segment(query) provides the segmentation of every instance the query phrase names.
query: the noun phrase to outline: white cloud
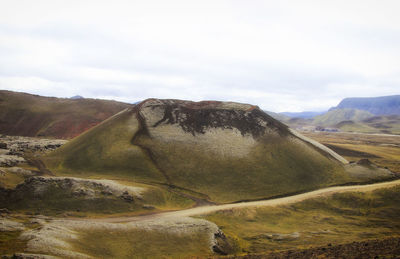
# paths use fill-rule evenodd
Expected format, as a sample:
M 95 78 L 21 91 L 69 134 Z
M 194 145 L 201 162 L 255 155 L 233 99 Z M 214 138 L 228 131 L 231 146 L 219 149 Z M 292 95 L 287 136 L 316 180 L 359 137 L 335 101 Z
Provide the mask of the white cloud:
M 134 101 L 150 97 L 192 99 L 215 99 L 248 102 L 273 111 L 296 111 L 328 108 L 347 96 L 366 96 L 398 94 L 400 78 L 400 17 L 397 13 L 400 3 L 395 0 L 341 0 L 332 2 L 312 0 L 254 1 L 250 3 L 236 0 L 202 1 L 174 0 L 170 1 L 152 0 L 147 1 L 43 0 L 6 0 L 0 2 L 0 88 L 48 95 L 63 96 L 79 94 L 89 97 Z

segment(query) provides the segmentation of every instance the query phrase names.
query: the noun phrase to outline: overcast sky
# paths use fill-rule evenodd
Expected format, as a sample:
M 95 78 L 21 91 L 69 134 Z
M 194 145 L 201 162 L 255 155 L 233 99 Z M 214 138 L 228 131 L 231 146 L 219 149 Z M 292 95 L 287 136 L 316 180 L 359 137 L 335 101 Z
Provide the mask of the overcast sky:
M 170 0 L 89 1 L 29 0 L 0 0 L 0 89 L 26 92 L 48 96 L 69 97 L 79 94 L 85 97 L 112 99 L 129 102 L 135 102 L 149 97 L 197 100 L 226 100 L 256 104 L 264 109 L 277 112 L 286 111 L 323 110 L 336 105 L 342 98 L 357 96 L 376 96 L 400 94 L 400 1 L 342 0 L 288 1 L 184 0 L 180 1 Z

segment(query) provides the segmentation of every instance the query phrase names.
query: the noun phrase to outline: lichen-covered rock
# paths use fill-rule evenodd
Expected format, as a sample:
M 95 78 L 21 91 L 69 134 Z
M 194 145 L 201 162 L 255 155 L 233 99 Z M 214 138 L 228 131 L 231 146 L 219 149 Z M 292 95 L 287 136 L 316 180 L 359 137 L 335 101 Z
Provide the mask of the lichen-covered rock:
M 11 155 L 0 155 L 0 167 L 10 167 L 15 166 L 21 163 L 25 162 L 25 159 L 19 156 Z
M 26 151 L 33 152 L 44 152 L 56 149 L 58 148 L 67 142 L 66 140 L 52 139 L 46 139 L 29 137 L 15 136 L 8 136 L 2 135 L 0 137 L 0 149 L 7 149 L 9 154 L 14 155 L 23 155 Z M 2 144 L 4 148 L 1 148 Z
M 162 218 L 146 219 L 136 221 L 132 221 L 128 223 L 108 223 L 99 221 L 79 220 L 67 220 L 63 219 L 50 221 L 40 228 L 25 231 L 20 237 L 28 241 L 27 251 L 35 253 L 52 254 L 65 258 L 93 258 L 88 255 L 73 250 L 70 242 L 73 240 L 79 240 L 80 234 L 95 230 L 102 230 L 106 232 L 111 231 L 115 233 L 124 232 L 131 230 L 145 230 L 149 232 L 154 231 L 157 233 L 164 232 L 182 235 L 204 235 L 207 241 L 203 245 L 209 248 L 213 252 L 220 254 L 228 254 L 232 252 L 232 248 L 221 229 L 214 223 L 206 220 L 187 217 L 160 217 Z
M 24 225 L 22 223 L 18 222 L 5 218 L 0 217 L 0 231 L 21 231 L 25 229 Z
M 63 207 L 64 210 L 71 210 L 75 211 L 86 210 L 101 210 L 103 202 L 108 202 L 112 206 L 126 207 L 127 210 L 136 204 L 133 203 L 135 199 L 142 200 L 142 193 L 146 191 L 146 188 L 142 187 L 126 186 L 110 180 L 96 180 L 62 177 L 41 177 L 37 176 L 27 178 L 24 182 L 18 185 L 13 189 L 0 188 L 0 207 L 11 209 L 25 208 L 31 208 L 35 210 L 41 208 L 56 209 L 63 204 L 69 208 Z M 132 204 L 132 206 L 115 205 L 117 200 L 125 203 Z
M 29 176 L 33 176 L 34 174 L 33 175 L 32 171 L 18 167 L 10 167 L 12 168 L 7 168 L 7 172 L 13 173 L 14 174 L 26 177 Z

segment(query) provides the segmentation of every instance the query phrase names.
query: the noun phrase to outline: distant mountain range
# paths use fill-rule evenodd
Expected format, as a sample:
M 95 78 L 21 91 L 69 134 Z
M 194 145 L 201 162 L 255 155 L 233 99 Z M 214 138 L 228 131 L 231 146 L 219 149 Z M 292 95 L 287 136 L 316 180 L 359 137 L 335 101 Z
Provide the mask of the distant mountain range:
M 312 118 L 319 115 L 323 114 L 327 111 L 305 111 L 303 112 L 283 112 L 279 113 L 282 114 L 292 118 L 303 118 L 307 119 Z
M 391 96 L 376 97 L 364 98 L 345 98 L 335 107 L 330 108 L 327 112 L 315 112 L 311 111 L 301 112 L 287 112 L 277 113 L 267 112 L 273 117 L 285 123 L 293 128 L 302 129 L 310 129 L 317 127 L 320 129 L 328 128 L 343 131 L 373 133 L 377 133 L 400 134 L 400 95 L 395 95 Z
M 70 97 L 70 99 L 83 99 L 85 98 L 79 95 L 75 95 L 75 96 Z
M 400 115 L 400 95 L 394 95 L 390 96 L 361 98 L 346 98 L 341 101 L 337 107 L 331 109 L 345 109 L 343 108 L 357 109 L 367 111 L 375 115 Z
M 324 114 L 319 115 L 315 117 L 314 116 L 313 124 L 322 126 L 326 126 L 333 127 L 337 124 L 343 121 L 349 121 L 349 120 L 358 122 L 372 117 L 374 116 L 373 114 L 367 111 L 363 110 L 347 108 L 342 108 L 344 109 L 334 109 L 329 111 Z

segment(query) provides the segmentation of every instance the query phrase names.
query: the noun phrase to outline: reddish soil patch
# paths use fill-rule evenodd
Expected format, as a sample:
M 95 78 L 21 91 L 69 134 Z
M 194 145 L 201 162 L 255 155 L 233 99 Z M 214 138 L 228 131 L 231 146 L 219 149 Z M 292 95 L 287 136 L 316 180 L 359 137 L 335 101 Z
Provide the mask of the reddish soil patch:
M 239 256 L 225 257 L 223 258 L 236 259 L 278 259 L 289 258 L 298 259 L 321 258 L 355 258 L 359 259 L 382 258 L 400 258 L 400 237 L 393 237 L 391 238 L 376 240 L 371 240 L 338 245 L 328 245 L 320 247 L 305 249 L 290 250 L 259 255 L 253 255 Z

